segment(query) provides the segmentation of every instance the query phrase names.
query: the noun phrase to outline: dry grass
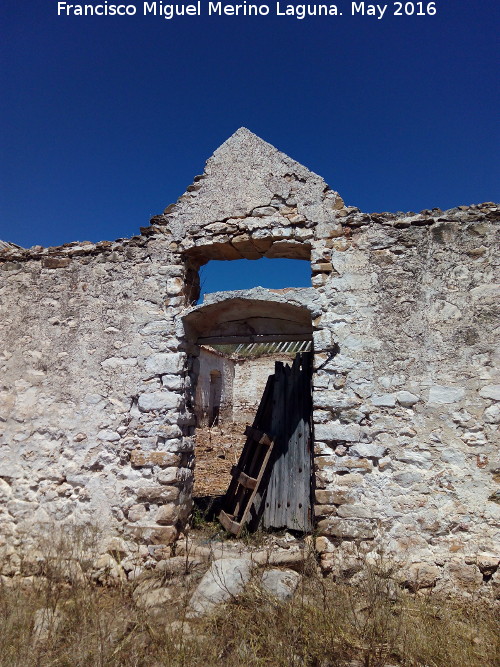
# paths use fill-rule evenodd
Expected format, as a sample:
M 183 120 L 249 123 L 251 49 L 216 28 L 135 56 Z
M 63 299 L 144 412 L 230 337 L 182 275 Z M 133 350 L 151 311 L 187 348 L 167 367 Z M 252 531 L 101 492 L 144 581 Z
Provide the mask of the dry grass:
M 132 596 L 133 584 L 125 583 L 111 587 L 97 586 L 86 573 L 87 562 L 73 561 L 73 567 L 68 568 L 69 559 L 60 557 L 42 560 L 38 577 L 3 580 L 0 586 L 0 665 L 7 667 L 52 667 L 143 666 L 202 667 L 228 666 L 325 667 L 354 664 L 369 667 L 396 665 L 436 667 L 486 667 L 500 664 L 500 650 L 494 611 L 486 605 L 440 601 L 432 596 L 412 596 L 395 586 L 391 569 L 380 565 L 367 567 L 363 581 L 356 587 L 326 579 L 314 573 L 305 576 L 294 600 L 280 605 L 266 597 L 256 585 L 248 586 L 246 593 L 208 617 L 187 623 L 182 632 L 172 621 L 184 620 L 187 601 L 195 581 L 188 577 L 175 583 L 174 602 L 151 613 L 138 608 Z M 35 634 L 36 618 L 39 626 L 43 614 L 42 630 Z

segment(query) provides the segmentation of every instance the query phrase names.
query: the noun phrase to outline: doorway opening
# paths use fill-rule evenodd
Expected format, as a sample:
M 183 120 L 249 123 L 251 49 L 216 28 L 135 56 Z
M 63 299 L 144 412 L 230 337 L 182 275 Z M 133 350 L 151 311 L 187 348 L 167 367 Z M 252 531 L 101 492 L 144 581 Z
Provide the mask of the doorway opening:
M 264 484 L 271 483 L 275 489 L 269 496 L 274 504 L 274 518 L 252 506 L 248 529 L 259 526 L 308 531 L 312 524 L 311 410 L 312 326 L 311 312 L 304 303 L 311 288 L 278 291 L 257 288 L 243 292 L 219 294 L 192 309 L 184 318 L 186 336 L 193 345 L 192 369 L 193 411 L 196 417 L 195 440 L 195 473 L 194 500 L 200 509 L 212 506 L 212 514 L 219 515 L 223 496 L 234 487 L 234 480 L 250 477 L 249 484 L 255 484 L 252 465 L 245 471 L 239 468 L 243 452 L 247 460 L 254 458 L 253 446 L 248 434 L 260 431 L 257 416 L 264 409 L 267 421 L 260 424 L 273 444 L 274 452 L 264 466 L 257 490 L 263 496 Z M 298 434 L 296 422 L 298 399 L 286 382 L 294 367 L 302 370 L 300 383 L 302 431 Z M 262 404 L 271 377 L 278 378 L 273 398 L 264 399 L 278 406 L 279 417 Z M 288 498 L 284 480 L 293 475 L 294 499 Z M 280 471 L 275 485 L 273 471 Z M 289 443 L 294 439 L 294 449 Z

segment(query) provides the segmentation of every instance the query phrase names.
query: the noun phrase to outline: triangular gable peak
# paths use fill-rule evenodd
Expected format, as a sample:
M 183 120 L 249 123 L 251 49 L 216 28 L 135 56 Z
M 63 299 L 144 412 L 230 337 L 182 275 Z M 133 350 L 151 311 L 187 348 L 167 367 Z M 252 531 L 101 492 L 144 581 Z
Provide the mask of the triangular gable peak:
M 210 256 L 206 258 L 235 259 L 239 256 L 253 258 L 267 254 L 269 247 L 264 240 L 270 236 L 286 239 L 294 237 L 304 242 L 314 236 L 314 227 L 319 224 L 336 224 L 337 213 L 344 205 L 339 195 L 328 187 L 322 178 L 275 148 L 245 128 L 240 128 L 218 148 L 207 162 L 203 175 L 196 177 L 194 182 L 177 202 L 166 209 L 163 215 L 151 220 L 167 227 L 184 252 L 201 246 L 217 244 L 230 244 L 225 257 Z

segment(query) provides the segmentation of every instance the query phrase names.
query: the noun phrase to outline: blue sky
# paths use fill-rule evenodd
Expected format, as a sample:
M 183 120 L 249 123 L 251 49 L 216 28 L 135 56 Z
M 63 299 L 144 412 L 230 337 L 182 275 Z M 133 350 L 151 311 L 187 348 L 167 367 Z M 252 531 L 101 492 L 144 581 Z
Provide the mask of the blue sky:
M 212 152 L 240 126 L 245 126 L 324 177 L 350 203 L 366 211 L 413 210 L 436 206 L 445 207 L 499 199 L 498 145 L 498 1 L 436 1 L 436 17 L 350 17 L 351 2 L 339 2 L 343 17 L 298 19 L 286 17 L 180 17 L 169 22 L 161 17 L 57 17 L 55 0 L 3 0 L 0 11 L 2 30 L 1 44 L 0 238 L 24 245 L 56 245 L 74 240 L 97 240 L 131 236 L 184 191 Z

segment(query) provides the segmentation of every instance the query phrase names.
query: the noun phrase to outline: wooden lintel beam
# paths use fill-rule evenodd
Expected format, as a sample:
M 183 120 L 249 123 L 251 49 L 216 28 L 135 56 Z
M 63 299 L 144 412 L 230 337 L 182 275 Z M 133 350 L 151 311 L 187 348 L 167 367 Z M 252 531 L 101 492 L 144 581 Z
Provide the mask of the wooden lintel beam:
M 312 334 L 306 333 L 301 334 L 260 334 L 225 336 L 219 336 L 199 337 L 196 344 L 207 344 L 211 345 L 218 344 L 259 343 L 294 341 L 312 341 Z

